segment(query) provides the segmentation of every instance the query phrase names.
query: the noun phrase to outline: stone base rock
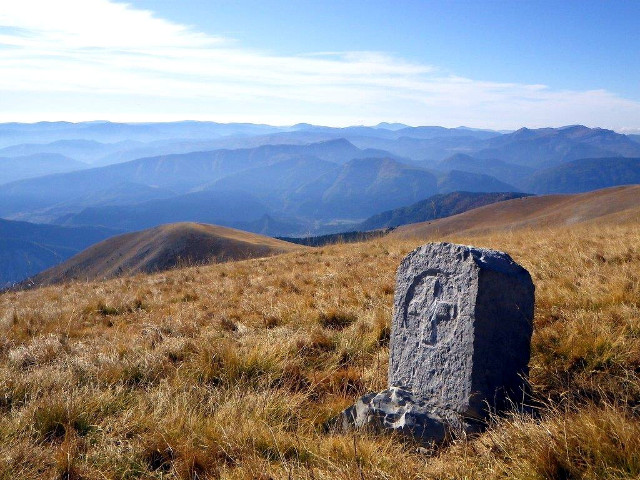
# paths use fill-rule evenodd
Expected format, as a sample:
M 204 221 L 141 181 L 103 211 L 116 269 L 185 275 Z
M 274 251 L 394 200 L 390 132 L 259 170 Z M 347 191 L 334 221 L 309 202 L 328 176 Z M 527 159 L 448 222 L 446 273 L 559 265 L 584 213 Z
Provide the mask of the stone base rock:
M 371 393 L 363 396 L 352 406 L 343 411 L 340 416 L 341 425 L 344 430 L 354 428 L 370 428 L 377 431 L 390 430 L 412 437 L 421 442 L 426 443 L 434 442 L 439 443 L 461 435 L 479 430 L 479 425 L 473 422 L 466 421 L 454 412 L 447 411 L 414 396 L 410 391 L 397 387 L 392 387 L 379 393 Z

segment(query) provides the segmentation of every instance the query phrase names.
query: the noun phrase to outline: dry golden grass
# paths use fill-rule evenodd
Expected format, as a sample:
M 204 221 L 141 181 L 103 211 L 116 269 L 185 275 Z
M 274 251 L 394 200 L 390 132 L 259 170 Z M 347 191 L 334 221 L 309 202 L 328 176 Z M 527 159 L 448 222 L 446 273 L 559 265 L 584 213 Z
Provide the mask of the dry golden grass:
M 392 435 L 345 434 L 325 428 L 326 421 L 366 391 L 385 388 L 395 269 L 405 254 L 425 240 L 380 239 L 360 244 L 339 245 L 263 259 L 179 270 L 94 283 L 82 283 L 0 294 L 0 478 L 288 479 L 497 478 L 639 478 L 640 469 L 640 225 L 633 223 L 622 225 L 579 226 L 451 239 L 505 250 L 531 271 L 538 292 L 530 378 L 541 411 L 535 415 L 519 414 L 495 420 L 485 434 L 429 452 Z

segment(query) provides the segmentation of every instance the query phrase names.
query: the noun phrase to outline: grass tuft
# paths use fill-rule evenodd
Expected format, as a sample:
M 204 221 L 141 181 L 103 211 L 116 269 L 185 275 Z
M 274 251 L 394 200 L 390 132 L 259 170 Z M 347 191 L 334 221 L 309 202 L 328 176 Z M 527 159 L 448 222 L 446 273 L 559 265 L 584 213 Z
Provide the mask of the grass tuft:
M 318 316 L 318 323 L 324 328 L 335 330 L 342 330 L 353 324 L 357 319 L 356 315 L 352 313 L 340 311 L 333 309 L 326 312 L 321 312 Z

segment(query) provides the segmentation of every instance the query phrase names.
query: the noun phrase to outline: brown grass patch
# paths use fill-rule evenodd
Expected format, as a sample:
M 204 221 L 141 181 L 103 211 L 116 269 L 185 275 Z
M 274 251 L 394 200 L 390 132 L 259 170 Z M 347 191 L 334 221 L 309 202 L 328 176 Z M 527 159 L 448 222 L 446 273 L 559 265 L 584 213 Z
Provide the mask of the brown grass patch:
M 378 239 L 367 243 L 338 245 L 265 259 L 189 268 L 150 275 L 0 294 L 0 478 L 179 478 L 272 479 L 503 478 L 637 478 L 639 474 L 640 392 L 640 225 L 625 224 L 508 232 L 448 240 L 505 250 L 531 271 L 536 287 L 536 308 L 530 377 L 535 398 L 542 406 L 538 416 L 516 415 L 496 420 L 484 434 L 441 450 L 423 451 L 392 435 L 344 434 L 326 429 L 326 421 L 366 391 L 380 390 L 386 386 L 389 332 L 395 271 L 404 255 L 425 240 Z

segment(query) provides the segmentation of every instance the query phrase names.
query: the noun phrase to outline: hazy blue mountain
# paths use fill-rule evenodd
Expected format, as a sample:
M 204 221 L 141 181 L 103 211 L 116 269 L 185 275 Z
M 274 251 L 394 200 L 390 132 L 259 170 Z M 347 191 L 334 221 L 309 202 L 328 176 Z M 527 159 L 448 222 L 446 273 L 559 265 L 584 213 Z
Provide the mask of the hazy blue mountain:
M 110 143 L 128 140 L 147 142 L 170 138 L 199 138 L 203 139 L 219 137 L 230 135 L 261 135 L 286 130 L 286 128 L 276 127 L 266 125 L 237 123 L 223 124 L 212 122 L 200 122 L 192 121 L 157 123 L 118 123 L 97 121 L 76 123 L 64 122 L 42 122 L 30 124 L 16 123 L 10 123 L 0 124 L 0 147 L 25 143 L 47 143 L 62 140 L 82 139 Z
M 298 124 L 292 127 L 292 130 L 296 132 L 310 132 L 330 134 L 349 139 L 352 137 L 365 136 L 381 138 L 397 139 L 403 137 L 409 137 L 419 139 L 423 139 L 453 137 L 471 137 L 483 139 L 499 135 L 499 133 L 491 130 L 470 129 L 465 127 L 449 128 L 438 126 L 423 126 L 413 127 L 400 124 L 394 124 L 392 128 L 387 127 L 391 124 L 383 123 L 373 127 L 366 126 L 330 127 L 305 124 Z M 379 125 L 387 125 L 386 129 Z
M 408 128 L 409 126 L 405 124 L 399 123 L 380 122 L 380 123 L 374 126 L 374 128 L 379 129 L 385 129 L 387 130 L 396 131 L 400 130 L 404 128 Z
M 269 139 L 263 138 L 254 140 L 272 142 L 275 137 L 284 143 L 293 143 L 325 140 L 332 138 L 344 138 L 359 148 L 371 148 L 388 151 L 399 157 L 412 160 L 425 167 L 432 167 L 438 162 L 457 153 L 466 154 L 479 159 L 497 159 L 507 163 L 522 165 L 538 169 L 581 158 L 611 156 L 638 156 L 638 143 L 627 136 L 605 129 L 571 126 L 559 128 L 528 129 L 524 128 L 514 132 L 506 133 L 484 130 L 477 130 L 461 127 L 450 129 L 439 127 L 409 127 L 395 130 L 367 127 L 348 127 L 343 129 L 308 125 L 297 125 L 290 131 L 275 133 Z
M 301 188 L 292 195 L 291 201 L 299 205 L 298 212 L 303 215 L 314 218 L 362 218 L 377 212 L 413 202 L 417 199 L 424 198 L 436 192 L 437 181 L 434 175 L 424 170 L 406 165 L 391 159 L 372 158 L 374 159 L 356 159 L 347 163 L 338 171 L 329 173 L 313 181 Z
M 371 152 L 358 149 L 347 141 L 338 139 L 309 145 L 266 145 L 250 149 L 222 150 L 144 158 L 128 162 L 64 174 L 58 174 L 10 183 L 0 187 L 0 216 L 14 216 L 36 211 L 62 203 L 69 203 L 103 190 L 116 188 L 123 184 L 132 183 L 172 190 L 179 194 L 200 188 L 224 177 L 246 170 L 276 163 L 293 157 L 308 156 L 315 156 L 324 160 L 338 160 L 343 163 L 351 159 L 365 156 Z
M 626 135 L 632 140 L 640 143 L 640 134 L 629 134 L 631 135 Z
M 580 193 L 619 185 L 640 184 L 640 158 L 630 158 L 615 157 L 611 158 L 604 158 L 582 159 L 570 162 L 535 173 L 524 183 L 528 191 L 541 194 L 556 193 Z
M 501 201 L 528 196 L 528 194 L 518 193 L 486 193 L 457 191 L 445 194 L 438 194 L 410 205 L 391 210 L 372 216 L 358 225 L 357 229 L 363 231 L 393 227 L 407 224 L 427 221 L 454 215 L 485 205 Z
M 138 149 L 145 144 L 139 142 L 127 141 L 123 141 L 115 143 L 103 143 L 92 140 L 78 139 L 71 139 L 69 140 L 60 140 L 49 143 L 29 143 L 13 145 L 0 149 L 0 156 L 12 157 L 39 154 L 55 154 L 62 155 L 90 164 L 95 164 L 101 161 L 103 157 L 121 152 Z
M 141 203 L 146 201 L 166 199 L 177 196 L 175 192 L 166 189 L 128 182 L 119 184 L 98 190 L 92 193 L 78 196 L 70 200 L 58 203 L 40 210 L 22 215 L 13 215 L 13 219 L 22 219 L 38 223 L 50 223 L 65 224 L 65 219 L 77 213 L 86 208 L 96 206 L 117 206 Z
M 231 226 L 254 232 L 287 235 L 308 231 L 325 232 L 336 231 L 328 225 L 337 220 L 354 221 L 375 213 L 411 203 L 436 193 L 464 189 L 475 191 L 511 191 L 515 188 L 486 175 L 455 171 L 439 174 L 439 178 L 429 171 L 403 164 L 392 159 L 355 159 L 342 165 L 312 157 L 286 157 L 282 160 L 234 173 L 209 184 L 202 191 L 161 200 L 119 206 L 99 205 L 74 213 L 63 215 L 56 222 L 77 225 L 104 225 L 127 230 L 141 229 L 164 223 L 184 221 L 196 221 Z M 270 215 L 272 221 L 265 226 L 256 222 L 265 215 Z
M 92 207 L 87 208 L 75 215 L 70 215 L 60 219 L 66 225 L 98 225 L 128 231 L 144 229 L 167 223 L 186 222 L 208 223 L 231 227 L 262 219 L 266 214 L 270 213 L 266 206 L 246 192 L 232 192 L 204 191 L 177 196 L 167 199 L 150 201 L 131 205 Z
M 0 149 L 0 156 L 14 157 L 18 155 L 56 153 L 80 160 L 95 167 L 99 167 L 117 163 L 121 163 L 137 159 L 172 154 L 181 154 L 195 152 L 209 151 L 221 149 L 254 147 L 274 143 L 269 141 L 261 141 L 262 136 L 257 137 L 234 136 L 230 137 L 220 137 L 213 139 L 192 139 L 174 138 L 158 140 L 150 142 L 130 141 L 122 141 L 114 143 L 103 143 L 92 140 L 75 139 L 71 140 L 61 140 L 49 143 L 35 143 L 14 145 Z
M 88 168 L 87 164 L 59 154 L 48 154 L 34 154 L 10 158 L 4 157 L 0 157 L 0 184 L 8 183 L 17 180 L 41 176 L 53 173 L 64 172 Z
M 93 205 L 116 205 L 134 203 L 172 196 L 176 193 L 168 189 L 129 181 L 125 174 L 119 175 L 112 172 L 100 172 L 97 168 L 63 174 L 54 174 L 0 185 L 0 216 L 47 223 L 64 214 L 78 211 L 85 207 Z
M 80 251 L 93 244 L 119 233 L 121 231 L 96 227 L 65 227 L 50 225 L 42 225 L 23 222 L 11 221 L 0 219 L 0 287 L 20 281 L 69 258 Z
M 467 172 L 456 170 L 452 170 L 438 175 L 437 188 L 439 193 L 447 193 L 457 191 L 480 192 L 516 192 L 520 190 L 512 185 L 500 181 L 494 177 L 487 175 L 477 173 Z
M 472 154 L 476 158 L 497 158 L 503 161 L 540 169 L 557 165 L 561 163 L 583 158 L 588 158 L 621 156 L 634 157 L 640 156 L 640 144 L 631 140 L 627 136 L 608 130 L 596 128 L 592 129 L 582 126 L 572 126 L 560 128 L 545 128 L 532 130 L 524 128 L 510 134 L 488 139 L 484 148 Z
M 397 138 L 407 137 L 420 139 L 453 138 L 469 138 L 486 139 L 501 136 L 498 132 L 490 130 L 474 129 L 463 127 L 451 128 L 447 128 L 436 126 L 421 126 L 419 127 L 408 127 L 396 131 Z
M 290 127 L 204 122 L 183 122 L 152 124 L 126 124 L 103 122 L 72 123 L 56 122 L 35 124 L 0 124 L 0 146 L 16 141 L 20 144 L 3 149 L 10 156 L 49 150 L 72 153 L 95 162 L 123 162 L 116 164 L 19 180 L 6 176 L 7 183 L 0 184 L 0 217 L 35 221 L 68 223 L 106 221 L 109 215 L 121 215 L 126 228 L 143 228 L 159 221 L 202 221 L 220 223 L 221 218 L 203 217 L 205 197 L 187 197 L 194 192 L 236 190 L 242 209 L 249 200 L 257 202 L 256 214 L 236 222 L 257 222 L 265 215 L 270 215 L 261 228 L 271 231 L 292 228 L 315 230 L 350 222 L 354 223 L 374 213 L 406 205 L 437 193 L 457 191 L 528 191 L 526 179 L 539 170 L 584 157 L 640 157 L 640 142 L 611 131 L 577 126 L 518 131 L 506 133 L 465 128 L 413 127 L 397 124 L 338 128 L 301 124 Z M 197 218 L 173 218 L 171 198 L 191 198 L 184 207 L 197 213 Z M 584 168 L 582 185 L 600 185 L 592 175 L 608 178 L 602 171 Z M 152 224 L 142 224 L 140 204 L 158 203 L 150 212 Z M 435 175 L 430 169 L 443 171 Z
M 223 178 L 206 188 L 212 190 L 223 190 L 244 191 L 250 193 L 274 209 L 285 210 L 292 208 L 290 196 L 294 192 L 305 185 L 327 174 L 336 173 L 340 170 L 340 166 L 336 163 L 322 160 L 316 157 L 293 157 L 270 165 L 243 171 Z M 293 210 L 297 206 L 293 205 Z
M 444 171 L 456 170 L 474 173 L 490 175 L 503 182 L 517 186 L 527 177 L 536 171 L 534 168 L 508 163 L 498 159 L 489 159 L 475 158 L 471 156 L 463 154 L 455 154 L 439 162 L 435 166 L 436 169 Z
M 353 137 L 348 139 L 359 148 L 374 148 L 388 151 L 400 157 L 411 159 L 420 166 L 431 167 L 442 159 L 458 153 L 465 153 L 469 154 L 482 148 L 485 144 L 485 140 L 471 136 L 449 136 L 429 138 L 415 138 L 407 136 L 394 139 L 389 139 L 369 137 Z

